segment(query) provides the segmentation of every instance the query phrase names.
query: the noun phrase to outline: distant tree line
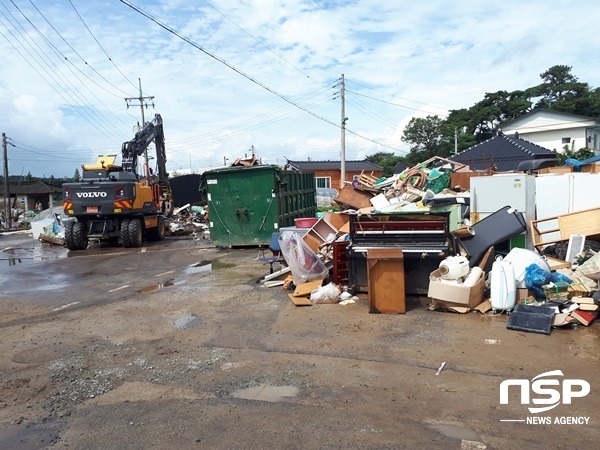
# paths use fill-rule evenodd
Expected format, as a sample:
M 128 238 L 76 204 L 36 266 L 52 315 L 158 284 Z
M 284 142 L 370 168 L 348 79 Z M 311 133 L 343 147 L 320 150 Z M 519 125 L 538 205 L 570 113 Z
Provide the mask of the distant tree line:
M 383 166 L 383 176 L 390 176 L 397 162 L 401 161 L 411 164 L 419 163 L 433 156 L 447 157 L 454 153 L 456 137 L 456 147 L 459 152 L 496 135 L 502 123 L 515 119 L 535 109 L 543 109 L 592 117 L 600 117 L 600 88 L 593 88 L 587 83 L 581 82 L 571 73 L 572 67 L 564 65 L 555 65 L 540 75 L 542 83 L 524 90 L 509 91 L 500 91 L 485 94 L 483 99 L 469 108 L 451 110 L 446 119 L 436 115 L 411 119 L 403 132 L 402 141 L 410 145 L 410 152 L 404 157 L 396 156 L 391 152 L 379 152 L 367 157 L 367 161 Z M 562 163 L 568 157 L 576 157 L 580 159 L 591 156 L 593 152 L 586 148 L 577 149 L 565 147 L 557 159 Z

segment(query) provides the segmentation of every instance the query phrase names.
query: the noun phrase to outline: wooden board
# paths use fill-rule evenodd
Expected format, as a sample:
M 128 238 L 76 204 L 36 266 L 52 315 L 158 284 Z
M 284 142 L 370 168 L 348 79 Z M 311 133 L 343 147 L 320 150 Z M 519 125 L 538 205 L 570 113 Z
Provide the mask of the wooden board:
M 595 208 L 577 212 L 530 221 L 530 228 L 533 245 L 540 250 L 543 246 L 557 242 L 568 241 L 571 234 L 581 234 L 587 237 L 595 237 L 600 236 L 600 208 Z M 558 239 L 552 239 L 544 240 L 544 234 L 558 232 L 560 236 Z M 540 223 L 545 223 L 553 228 L 543 231 L 538 228 Z
M 404 261 L 401 248 L 391 248 L 389 249 L 370 249 L 367 254 L 368 291 L 370 312 L 395 314 L 400 313 L 405 313 L 405 294 Z

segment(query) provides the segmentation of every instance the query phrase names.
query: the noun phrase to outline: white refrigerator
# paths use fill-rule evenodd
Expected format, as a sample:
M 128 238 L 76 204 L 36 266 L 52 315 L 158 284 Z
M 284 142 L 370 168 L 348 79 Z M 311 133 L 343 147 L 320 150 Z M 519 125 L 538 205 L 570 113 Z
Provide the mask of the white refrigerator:
M 543 219 L 564 214 L 600 207 L 600 174 L 592 173 L 569 173 L 560 175 L 551 174 L 541 175 L 536 178 L 536 193 L 537 219 Z M 557 227 L 555 220 L 537 225 L 541 232 Z M 544 235 L 544 240 L 559 239 L 559 233 L 548 233 Z
M 522 213 L 529 229 L 529 222 L 536 218 L 536 177 L 528 174 L 510 173 L 508 174 L 498 174 L 490 176 L 471 177 L 470 182 L 470 199 L 471 221 L 475 223 L 507 205 Z M 533 249 L 530 233 L 526 232 L 522 237 L 525 243 L 526 248 Z

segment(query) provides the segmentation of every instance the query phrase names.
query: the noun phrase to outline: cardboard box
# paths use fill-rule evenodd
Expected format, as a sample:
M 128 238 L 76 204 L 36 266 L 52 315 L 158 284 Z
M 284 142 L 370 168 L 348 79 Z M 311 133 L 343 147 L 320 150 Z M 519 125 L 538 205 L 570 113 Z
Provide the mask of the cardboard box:
M 433 304 L 440 306 L 452 306 L 473 308 L 482 303 L 485 285 L 485 275 L 482 271 L 481 277 L 473 287 L 467 287 L 443 282 L 439 280 L 441 275 L 438 269 L 430 273 L 430 280 L 428 292 L 428 297 L 433 299 Z

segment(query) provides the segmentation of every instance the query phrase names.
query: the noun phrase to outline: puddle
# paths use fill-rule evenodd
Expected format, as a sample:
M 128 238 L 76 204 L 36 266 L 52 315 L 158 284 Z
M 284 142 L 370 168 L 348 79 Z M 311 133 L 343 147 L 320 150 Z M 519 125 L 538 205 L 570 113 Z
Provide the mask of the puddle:
M 19 426 L 17 427 L 13 427 L 0 429 L 0 448 L 24 450 L 29 450 L 47 448 L 59 437 L 56 432 L 38 427 L 32 426 L 27 427 L 23 426 Z
M 208 273 L 214 270 L 216 270 L 228 268 L 235 267 L 235 264 L 230 263 L 226 263 L 217 259 L 213 261 L 208 260 L 204 260 L 190 265 L 186 268 L 186 274 L 191 275 L 191 274 Z
M 261 385 L 236 391 L 232 394 L 235 398 L 272 402 L 279 402 L 284 400 L 287 398 L 296 396 L 299 392 L 299 389 L 293 386 L 274 386 L 267 384 L 263 384 Z
M 197 328 L 203 324 L 202 319 L 194 314 L 187 314 L 174 321 L 174 324 L 177 329 L 186 329 Z
M 454 439 L 472 441 L 479 441 L 480 437 L 477 433 L 470 429 L 455 425 L 441 424 L 435 425 L 428 425 L 428 428 L 438 432 L 443 435 Z
M 139 289 L 137 292 L 140 293 L 146 293 L 155 291 L 174 285 L 174 280 L 167 280 L 167 281 L 159 283 Z
M 27 265 L 41 261 L 48 261 L 60 258 L 65 257 L 65 251 L 61 248 L 46 248 L 43 246 L 36 246 L 32 247 L 8 247 L 0 250 L 0 262 L 5 261 L 9 266 L 22 265 Z
M 212 261 L 208 260 L 204 260 L 190 265 L 186 268 L 186 274 L 192 274 L 207 273 L 212 271 L 213 270 Z

